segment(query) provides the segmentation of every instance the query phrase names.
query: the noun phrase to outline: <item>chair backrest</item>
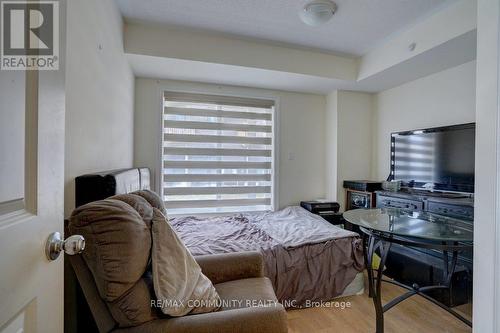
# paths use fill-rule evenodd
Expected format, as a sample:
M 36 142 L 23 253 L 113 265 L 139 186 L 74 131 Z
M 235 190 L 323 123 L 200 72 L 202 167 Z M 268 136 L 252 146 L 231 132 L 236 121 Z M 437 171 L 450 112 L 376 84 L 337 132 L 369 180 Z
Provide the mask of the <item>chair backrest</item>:
M 106 305 L 99 294 L 93 278 L 92 274 L 84 262 L 82 257 L 77 255 L 78 256 L 67 256 L 79 282 L 96 324 L 100 333 L 106 333 L 111 331 L 117 327 L 117 323 L 113 318 Z
M 150 267 L 152 239 L 151 230 L 151 224 L 156 215 L 155 210 L 164 210 L 163 203 L 158 195 L 148 190 L 139 190 L 131 193 L 115 195 L 109 198 L 88 203 L 75 209 L 70 217 L 67 230 L 73 235 L 82 235 L 85 239 L 85 250 L 78 256 L 81 261 L 76 261 L 75 270 L 82 287 L 88 289 L 88 293 L 84 293 L 91 309 L 96 302 L 98 307 L 102 309 L 101 301 L 96 301 L 95 296 L 100 298 L 109 312 L 105 317 L 105 326 L 109 323 L 108 318 L 110 314 L 119 327 L 138 326 L 147 322 L 164 317 L 160 310 L 151 306 L 151 301 L 156 299 Z M 92 313 L 96 320 L 102 320 L 100 311 Z M 87 271 L 82 269 L 81 264 L 85 265 L 92 277 L 92 282 Z
M 92 274 L 84 262 L 82 257 L 79 255 L 70 256 L 66 255 L 64 260 L 69 260 L 78 281 L 85 297 L 100 333 L 106 333 L 111 331 L 118 325 L 109 311 L 105 303 L 100 296 Z M 68 221 L 65 219 L 65 234 L 69 236 Z
M 75 178 L 75 207 L 97 200 L 101 200 L 114 195 L 127 193 L 143 189 L 150 189 L 150 172 L 148 168 L 131 168 L 99 172 L 80 176 Z M 108 308 L 103 300 L 100 296 L 92 274 L 81 256 L 67 256 L 68 259 L 75 273 L 100 333 L 109 332 L 117 327 L 117 323 L 112 316 Z M 65 234 L 69 235 L 66 222 L 65 229 Z

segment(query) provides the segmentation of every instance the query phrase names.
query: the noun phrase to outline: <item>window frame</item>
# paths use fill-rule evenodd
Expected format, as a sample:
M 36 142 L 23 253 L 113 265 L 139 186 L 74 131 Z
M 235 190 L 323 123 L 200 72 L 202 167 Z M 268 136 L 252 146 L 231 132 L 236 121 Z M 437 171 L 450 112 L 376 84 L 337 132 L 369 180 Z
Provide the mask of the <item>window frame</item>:
M 280 98 L 275 94 L 257 94 L 239 91 L 247 88 L 231 87 L 225 87 L 214 84 L 212 89 L 184 89 L 163 84 L 165 85 L 159 85 L 158 93 L 159 99 L 159 130 L 157 150 L 157 171 L 155 177 L 155 184 L 154 188 L 163 200 L 164 195 L 163 190 L 163 140 L 164 128 L 163 124 L 164 106 L 164 93 L 176 93 L 199 94 L 227 97 L 243 98 L 260 99 L 273 101 L 274 105 L 274 110 L 272 122 L 272 144 L 271 191 L 271 197 L 272 211 L 277 211 L 279 208 L 279 165 L 280 155 L 279 150 L 280 142 L 279 138 L 280 110 Z M 197 216 L 221 216 L 235 214 L 230 212 L 211 212 L 207 213 L 196 213 Z M 187 214 L 169 214 L 172 216 L 184 216 Z M 250 212 L 259 212 L 257 211 L 247 211 Z

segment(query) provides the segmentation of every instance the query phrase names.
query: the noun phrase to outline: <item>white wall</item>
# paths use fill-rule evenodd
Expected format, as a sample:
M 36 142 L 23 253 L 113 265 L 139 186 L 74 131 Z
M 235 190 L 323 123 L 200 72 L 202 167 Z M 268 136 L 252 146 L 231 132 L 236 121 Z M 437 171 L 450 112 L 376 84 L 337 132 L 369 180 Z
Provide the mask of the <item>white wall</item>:
M 500 76 L 500 2 L 496 0 L 478 0 L 477 85 L 476 121 L 477 125 L 476 138 L 475 216 L 474 227 L 474 254 L 473 331 L 479 333 L 489 333 L 500 332 L 500 233 L 500 152 L 499 148 L 500 132 L 500 88 L 499 84 Z
M 339 91 L 338 96 L 338 145 L 337 182 L 338 186 L 337 191 L 337 199 L 343 208 L 345 203 L 345 192 L 343 188 L 343 180 L 351 180 L 368 179 L 371 173 L 372 167 L 371 163 L 372 159 L 372 148 L 370 144 L 372 140 L 372 114 L 373 98 L 372 94 L 343 91 Z
M 325 194 L 326 198 L 333 201 L 337 201 L 337 178 L 338 170 L 337 166 L 338 150 L 337 148 L 338 144 L 338 110 L 337 105 L 338 95 L 338 91 L 334 91 L 326 96 L 325 125 L 325 185 L 326 183 Z
M 90 172 L 121 168 L 131 167 L 133 160 L 133 112 L 134 78 L 123 51 L 123 23 L 120 15 L 112 0 L 88 0 L 84 1 L 68 1 L 67 12 L 67 59 L 66 82 L 66 126 L 65 169 L 65 215 L 69 216 L 74 206 L 74 178 L 79 175 Z
M 369 179 L 372 171 L 372 128 L 373 98 L 372 94 L 347 91 L 337 91 L 327 95 L 326 119 L 325 123 L 327 132 L 326 145 L 326 174 L 325 179 L 327 186 L 326 192 L 329 199 L 338 201 L 341 206 L 341 210 L 345 210 L 345 192 L 343 185 L 343 180 L 352 180 Z
M 409 60 L 412 58 L 429 51 L 454 39 L 476 29 L 476 0 L 458 0 L 424 20 L 406 30 L 388 37 L 386 41 L 377 46 L 361 58 L 358 76 L 358 81 L 367 78 Z M 451 52 L 446 52 L 445 55 L 448 59 L 448 61 L 453 63 L 455 58 L 462 55 Z M 432 59 L 425 59 L 424 66 L 432 67 Z M 415 49 L 410 51 L 408 47 L 411 43 L 415 43 Z M 460 50 L 460 53 L 467 53 L 467 50 Z M 438 53 L 433 56 L 439 58 Z
M 475 121 L 475 60 L 462 65 L 419 79 L 379 93 L 375 96 L 374 103 L 375 112 L 373 122 L 373 165 L 372 178 L 379 180 L 385 180 L 389 174 L 390 168 L 390 136 L 392 132 L 473 122 Z
M 325 193 L 325 186 L 324 182 L 325 166 L 324 150 L 325 134 L 324 124 L 325 116 L 325 97 L 320 95 L 296 93 L 239 87 L 215 85 L 177 81 L 137 78 L 135 85 L 135 113 L 134 166 L 147 166 L 152 170 L 156 188 L 158 182 L 161 136 L 161 91 L 170 89 L 198 92 L 247 96 L 266 98 L 278 98 L 279 108 L 278 127 L 279 164 L 278 168 L 279 207 L 296 204 L 303 200 L 307 200 L 324 197 Z M 290 152 L 294 155 L 293 161 L 288 159 Z

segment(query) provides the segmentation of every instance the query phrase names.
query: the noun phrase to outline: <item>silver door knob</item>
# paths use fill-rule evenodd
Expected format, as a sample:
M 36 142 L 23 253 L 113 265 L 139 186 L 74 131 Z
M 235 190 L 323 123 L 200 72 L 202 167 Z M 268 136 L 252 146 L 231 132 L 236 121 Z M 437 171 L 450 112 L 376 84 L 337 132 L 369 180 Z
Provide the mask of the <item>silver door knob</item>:
M 45 251 L 46 257 L 51 261 L 57 259 L 61 251 L 63 251 L 69 255 L 73 255 L 81 253 L 85 247 L 85 240 L 83 236 L 79 235 L 73 235 L 69 237 L 65 240 L 63 240 L 59 232 L 55 232 L 50 234 L 46 242 Z

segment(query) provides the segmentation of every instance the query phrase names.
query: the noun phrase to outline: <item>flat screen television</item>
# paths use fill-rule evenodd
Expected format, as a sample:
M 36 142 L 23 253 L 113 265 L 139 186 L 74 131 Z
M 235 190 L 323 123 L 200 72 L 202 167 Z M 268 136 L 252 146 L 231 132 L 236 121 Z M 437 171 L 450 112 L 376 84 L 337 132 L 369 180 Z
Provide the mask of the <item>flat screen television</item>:
M 474 187 L 475 141 L 475 123 L 465 124 L 392 133 L 391 138 L 391 173 L 389 179 L 394 180 L 401 180 L 404 186 L 425 189 L 432 187 L 434 190 L 473 193 Z

